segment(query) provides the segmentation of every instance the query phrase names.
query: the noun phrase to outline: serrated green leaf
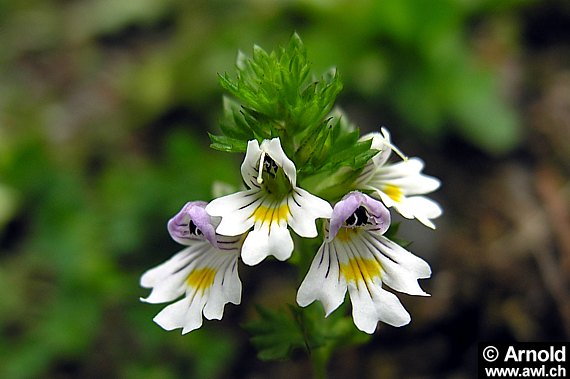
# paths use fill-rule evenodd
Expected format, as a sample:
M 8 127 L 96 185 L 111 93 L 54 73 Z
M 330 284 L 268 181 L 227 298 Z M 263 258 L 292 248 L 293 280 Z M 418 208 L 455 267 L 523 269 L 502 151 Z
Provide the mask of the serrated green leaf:
M 223 89 L 227 90 L 228 91 L 233 94 L 237 92 L 238 90 L 237 84 L 231 80 L 231 79 L 227 73 L 223 73 L 225 74 L 218 74 L 218 80 Z
M 262 139 L 269 139 L 274 137 L 278 135 L 278 134 L 274 125 L 275 120 L 272 119 L 254 110 L 243 107 L 240 112 L 243 121 L 249 129 L 253 131 L 254 135 Z
M 344 142 L 339 147 L 335 146 L 331 148 L 330 156 L 320 170 L 335 170 L 341 167 L 346 166 L 353 168 L 355 170 L 362 168 L 367 161 L 377 154 L 377 150 L 370 150 L 370 141 L 357 142 L 351 145 Z M 349 141 L 355 136 L 347 136 L 345 140 Z
M 234 109 L 234 120 L 230 122 L 231 118 L 226 117 L 221 131 L 231 138 L 243 138 L 249 128 L 255 136 L 261 138 L 268 138 L 287 135 L 293 137 L 315 127 L 326 126 L 324 122 L 333 106 L 336 96 L 342 87 L 336 74 L 327 73 L 320 78 L 309 81 L 311 66 L 304 46 L 298 35 L 294 33 L 287 45 L 269 53 L 259 46 L 255 45 L 251 57 L 239 52 L 236 67 L 237 73 L 233 79 L 227 74 L 219 75 L 220 85 L 241 104 L 245 125 L 241 124 Z
M 311 160 L 316 161 L 321 161 L 325 147 L 325 143 L 330 134 L 332 127 L 328 126 L 328 122 L 325 122 L 326 126 L 325 127 L 313 128 L 310 132 L 302 141 L 295 155 L 298 157 L 298 162 L 302 168 Z

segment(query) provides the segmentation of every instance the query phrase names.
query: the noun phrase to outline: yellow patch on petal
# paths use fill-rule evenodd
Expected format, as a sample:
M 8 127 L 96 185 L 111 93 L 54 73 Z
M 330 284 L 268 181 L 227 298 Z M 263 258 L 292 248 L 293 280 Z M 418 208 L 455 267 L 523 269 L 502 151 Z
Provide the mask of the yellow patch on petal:
M 361 281 L 364 282 L 370 282 L 376 277 L 380 276 L 381 267 L 380 263 L 373 259 L 365 259 L 361 257 L 351 258 L 347 263 L 340 264 L 340 270 L 342 274 L 348 282 L 352 281 L 357 282 Z
M 255 222 L 268 223 L 275 222 L 279 223 L 288 219 L 290 212 L 288 205 L 286 203 L 276 207 L 267 207 L 262 205 L 257 208 L 254 212 L 252 216 Z
M 343 242 L 347 242 L 351 240 L 353 236 L 359 233 L 360 229 L 356 228 L 349 228 L 341 227 L 338 232 L 335 238 L 338 239 Z
M 215 269 L 210 268 L 202 268 L 193 270 L 187 277 L 186 282 L 189 286 L 193 287 L 202 292 L 203 292 L 207 289 L 213 285 L 216 273 Z
M 403 196 L 403 192 L 401 188 L 397 186 L 389 184 L 388 184 L 384 186 L 383 187 L 383 192 L 393 200 L 398 203 L 402 201 Z

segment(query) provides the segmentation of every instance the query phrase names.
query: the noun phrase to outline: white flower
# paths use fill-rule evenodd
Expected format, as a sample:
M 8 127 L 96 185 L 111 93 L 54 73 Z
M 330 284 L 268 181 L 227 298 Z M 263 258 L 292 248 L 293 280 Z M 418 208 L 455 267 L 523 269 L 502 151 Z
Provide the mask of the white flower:
M 329 224 L 325 222 L 326 238 L 314 259 L 307 275 L 298 290 L 297 301 L 300 306 L 306 306 L 318 299 L 323 305 L 327 316 L 331 313 L 343 302 L 347 289 L 352 303 L 352 313 L 354 322 L 357 328 L 367 333 L 374 333 L 378 320 L 394 326 L 402 326 L 410 322 L 410 316 L 395 295 L 382 288 L 383 283 L 395 290 L 412 295 L 430 296 L 420 288 L 417 280 L 431 276 L 431 269 L 427 263 L 382 235 L 387 230 L 390 223 L 390 214 L 382 203 L 359 192 L 351 192 L 335 205 Z
M 372 140 L 371 148 L 376 149 L 380 151 L 365 167 L 357 180 L 356 188 L 360 190 L 371 191 L 371 195 L 382 200 L 387 207 L 393 207 L 404 217 L 410 219 L 414 218 L 430 228 L 436 228 L 431 219 L 439 217 L 442 213 L 441 207 L 434 201 L 422 195 L 435 191 L 440 185 L 440 180 L 420 173 L 425 165 L 420 158 L 407 158 L 391 143 L 388 131 L 382 127 L 382 133 L 373 133 L 363 136 L 361 140 Z M 392 150 L 405 159 L 401 162 L 395 163 L 386 163 Z
M 242 177 L 249 189 L 216 199 L 209 203 L 205 210 L 211 215 L 223 217 L 216 230 L 218 234 L 229 236 L 241 235 L 251 229 L 244 242 L 241 255 L 243 262 L 249 265 L 257 264 L 270 254 L 281 260 L 289 259 L 293 250 L 293 241 L 288 229 L 289 225 L 299 236 L 312 238 L 318 235 L 315 223 L 316 218 L 330 218 L 332 207 L 325 201 L 296 186 L 296 169 L 294 163 L 285 155 L 278 137 L 270 140 L 264 140 L 261 145 L 255 140 L 249 141 L 245 158 L 241 168 Z
M 202 326 L 202 314 L 208 319 L 222 319 L 225 303 L 239 304 L 241 299 L 241 284 L 237 270 L 237 264 L 242 237 L 228 237 L 215 234 L 215 225 L 210 217 L 205 211 L 206 202 L 189 202 L 182 209 L 168 224 L 168 229 L 173 239 L 187 247 L 164 263 L 144 273 L 140 281 L 141 286 L 153 289 L 147 298 L 141 300 L 150 303 L 161 303 L 170 302 L 184 296 L 180 300 L 164 308 L 153 320 L 167 331 L 182 327 L 183 335 Z

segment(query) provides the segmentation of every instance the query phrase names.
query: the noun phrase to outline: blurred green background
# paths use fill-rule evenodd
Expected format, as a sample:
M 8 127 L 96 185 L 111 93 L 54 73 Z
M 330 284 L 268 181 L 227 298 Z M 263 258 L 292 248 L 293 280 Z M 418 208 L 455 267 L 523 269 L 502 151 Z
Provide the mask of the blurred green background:
M 202 329 L 185 336 L 162 330 L 150 320 L 162 307 L 138 302 L 147 292 L 137 286 L 140 275 L 181 249 L 167 237 L 166 222 L 187 200 L 210 199 L 214 180 L 239 185 L 241 157 L 210 150 L 206 131 L 216 129 L 223 101 L 216 74 L 233 70 L 238 49 L 250 53 L 253 43 L 270 50 L 285 43 L 295 30 L 306 44 L 316 75 L 336 65 L 345 87 L 337 103 L 364 132 L 388 126 L 395 141 L 407 154 L 425 159 L 427 173 L 442 178 L 443 188 L 434 195 L 446 210 L 434 233 L 414 224 L 403 232 L 413 243 L 411 250 L 431 262 L 435 276 L 421 285 L 433 296 L 427 300 L 401 296 L 414 321 L 400 330 L 382 324 L 369 345 L 339 351 L 329 368 L 331 378 L 426 377 L 474 377 L 477 360 L 477 340 L 524 341 L 568 340 L 570 336 L 570 158 L 570 7 L 567 1 L 478 0 L 310 1 L 57 0 L 0 1 L 0 289 L 0 378 L 80 378 L 91 377 L 150 378 L 285 378 L 310 376 L 310 361 L 300 352 L 287 362 L 260 362 L 240 325 L 255 318 L 254 303 L 277 307 L 294 302 L 296 272 L 270 262 L 254 268 L 240 267 L 244 291 L 241 307 L 227 305 L 224 321 L 206 321 Z

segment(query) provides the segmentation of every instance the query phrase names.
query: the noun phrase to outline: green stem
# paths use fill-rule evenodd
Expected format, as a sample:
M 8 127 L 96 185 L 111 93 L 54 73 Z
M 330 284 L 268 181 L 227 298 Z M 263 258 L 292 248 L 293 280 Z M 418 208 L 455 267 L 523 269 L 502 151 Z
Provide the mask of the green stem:
M 321 348 L 317 348 L 311 352 L 311 359 L 313 371 L 313 377 L 316 379 L 326 379 L 327 375 L 326 371 L 329 358 L 330 354 L 329 353 L 329 349 Z

